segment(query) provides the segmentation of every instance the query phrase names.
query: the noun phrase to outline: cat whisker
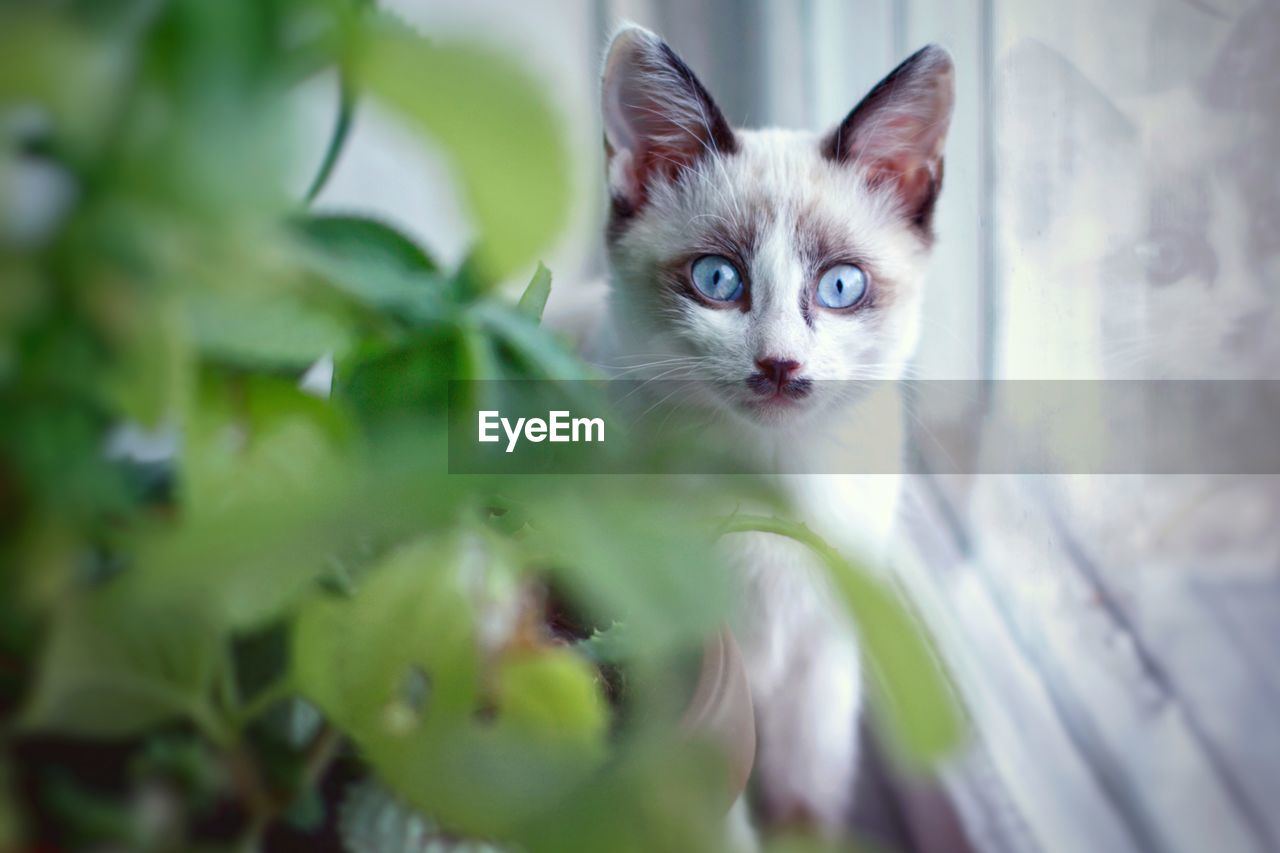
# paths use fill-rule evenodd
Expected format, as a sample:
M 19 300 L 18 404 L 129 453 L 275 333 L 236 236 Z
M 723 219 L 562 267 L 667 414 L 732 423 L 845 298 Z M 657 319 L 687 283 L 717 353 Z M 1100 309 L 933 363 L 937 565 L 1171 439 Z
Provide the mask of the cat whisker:
M 696 366 L 703 363 L 703 359 L 696 357 L 687 357 L 685 358 L 672 358 L 649 361 L 627 367 L 614 367 L 606 365 L 593 365 L 598 368 L 607 371 L 612 378 L 619 378 L 625 375 L 659 367 L 681 366 L 685 365 Z
M 640 381 L 638 385 L 617 401 L 620 404 L 641 391 L 654 382 L 665 378 L 672 382 L 677 380 L 669 378 L 683 369 L 688 369 L 683 366 L 677 366 L 656 375 Z M 680 376 L 675 379 L 682 379 L 687 377 Z
M 684 390 L 684 385 L 676 385 L 678 386 L 669 392 L 656 402 L 647 408 L 635 419 L 637 423 L 641 422 L 646 416 L 656 408 L 660 407 L 674 396 Z

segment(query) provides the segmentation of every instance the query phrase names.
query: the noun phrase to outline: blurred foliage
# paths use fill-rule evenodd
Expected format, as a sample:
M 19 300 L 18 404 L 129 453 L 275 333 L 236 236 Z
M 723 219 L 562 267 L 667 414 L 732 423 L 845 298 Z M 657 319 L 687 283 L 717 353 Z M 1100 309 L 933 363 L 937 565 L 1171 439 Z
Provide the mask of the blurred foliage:
M 717 561 L 706 507 L 777 503 L 754 481 L 449 476 L 445 457 L 450 379 L 579 379 L 591 374 L 539 321 L 552 278 L 540 264 L 518 305 L 500 298 L 495 286 L 546 251 L 568 215 L 566 148 L 546 96 L 510 59 L 473 45 L 437 43 L 357 0 L 66 0 L 0 3 L 0 705 L 0 847 L 124 845 L 134 849 L 244 849 L 291 837 L 362 851 L 436 849 L 461 835 L 530 850 L 717 849 L 725 772 L 714 750 L 678 734 L 681 695 L 668 662 L 694 648 L 725 619 L 729 580 Z M 309 212 L 291 160 L 299 138 L 290 99 L 300 81 L 329 70 L 341 79 L 342 107 L 312 196 L 340 156 L 356 97 L 377 99 L 450 158 L 479 235 L 469 261 L 451 272 L 386 222 Z M 954 740 L 954 718 L 935 668 L 895 599 L 840 562 L 856 615 L 871 620 L 869 655 L 888 673 L 887 707 L 918 754 L 933 755 Z M 576 647 L 550 636 L 542 618 L 553 590 L 570 602 L 585 633 L 623 623 Z M 625 726 L 596 666 L 603 648 L 629 666 Z M 332 393 L 315 395 L 299 379 L 322 357 L 334 362 Z M 491 623 L 503 611 L 518 628 L 503 635 Z

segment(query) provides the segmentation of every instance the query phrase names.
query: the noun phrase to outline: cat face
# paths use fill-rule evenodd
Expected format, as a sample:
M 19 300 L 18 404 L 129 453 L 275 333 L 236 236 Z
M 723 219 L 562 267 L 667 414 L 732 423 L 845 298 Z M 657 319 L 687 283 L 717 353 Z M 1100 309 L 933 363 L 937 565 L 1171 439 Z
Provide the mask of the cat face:
M 688 67 L 656 35 L 631 27 L 614 38 L 605 67 L 603 95 L 611 211 L 607 237 L 612 276 L 612 311 L 621 351 L 634 360 L 617 364 L 633 372 L 694 382 L 701 400 L 758 424 L 794 422 L 848 398 L 857 381 L 899 377 L 916 343 L 922 272 L 932 240 L 931 215 L 942 179 L 942 146 L 954 98 L 950 57 L 939 47 L 925 47 L 888 76 L 830 134 L 732 129 Z

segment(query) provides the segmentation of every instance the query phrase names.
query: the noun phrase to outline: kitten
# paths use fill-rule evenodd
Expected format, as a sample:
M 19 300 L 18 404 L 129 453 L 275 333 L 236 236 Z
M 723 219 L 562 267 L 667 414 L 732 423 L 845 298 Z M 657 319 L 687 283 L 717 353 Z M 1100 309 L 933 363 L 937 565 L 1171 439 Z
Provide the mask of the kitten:
M 954 99 L 953 66 L 945 50 L 931 45 L 911 56 L 871 91 L 837 127 L 824 135 L 777 129 L 733 129 L 690 69 L 657 35 L 629 26 L 614 37 L 605 63 L 602 90 L 610 211 L 606 234 L 610 269 L 610 326 L 598 361 L 624 369 L 626 378 L 667 376 L 695 386 L 697 403 L 723 415 L 727 437 L 790 470 L 838 470 L 812 467 L 816 455 L 844 448 L 871 400 L 859 398 L 866 380 L 901 377 L 918 338 L 922 277 L 933 239 L 931 219 L 943 176 L 942 150 Z M 806 551 L 779 537 L 746 533 L 730 537 L 742 595 L 735 626 L 756 705 L 759 745 L 755 774 L 766 820 L 803 823 L 834 834 L 845 824 L 857 758 L 856 723 L 862 695 L 858 654 L 852 630 Z M 782 476 L 803 519 L 837 544 L 874 554 L 882 548 L 894 515 L 898 480 L 891 476 Z M 890 435 L 890 455 L 900 456 L 902 446 Z

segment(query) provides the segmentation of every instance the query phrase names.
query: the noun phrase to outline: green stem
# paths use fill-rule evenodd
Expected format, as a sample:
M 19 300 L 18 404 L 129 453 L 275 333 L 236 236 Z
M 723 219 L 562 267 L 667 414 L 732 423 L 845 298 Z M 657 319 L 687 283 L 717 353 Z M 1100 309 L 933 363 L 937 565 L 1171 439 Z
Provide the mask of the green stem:
M 299 791 L 316 786 L 324 776 L 331 763 L 337 756 L 343 741 L 342 733 L 336 728 L 326 724 L 321 732 L 314 740 L 308 751 L 301 779 L 298 786 Z
M 844 557 L 805 525 L 773 517 L 735 514 L 721 520 L 719 534 L 761 532 L 787 537 L 808 547 L 827 565 L 829 576 L 858 629 L 861 649 L 877 684 L 886 719 L 909 758 L 930 761 L 945 755 L 962 741 L 965 729 L 963 715 L 942 662 L 926 631 L 888 581 L 880 579 Z
M 208 705 L 202 701 L 192 701 L 185 704 L 184 709 L 188 717 L 199 731 L 215 745 L 224 748 L 235 742 L 236 738 L 234 730 Z
M 311 204 L 327 183 L 345 146 L 350 133 L 356 99 L 355 87 L 349 70 L 344 66 L 339 66 L 339 100 L 338 111 L 333 129 L 321 164 L 306 194 L 306 203 Z
M 296 694 L 296 689 L 291 679 L 286 676 L 262 690 L 242 706 L 239 713 L 236 717 L 236 728 L 241 729 L 268 710 L 277 703 Z
M 839 553 L 803 523 L 789 521 L 775 517 L 736 513 L 721 520 L 718 527 L 720 535 L 731 533 L 754 532 L 762 532 L 784 536 L 807 546 L 828 564 L 843 565 L 844 561 Z
M 240 698 L 234 657 L 229 646 L 224 646 L 218 684 L 218 698 L 224 711 L 228 712 L 240 706 Z
M 228 770 L 242 802 L 249 815 L 249 823 L 238 847 L 247 853 L 258 850 L 263 833 L 277 815 L 279 808 L 264 780 L 253 755 L 242 745 L 238 745 L 226 754 Z
M 261 814 L 251 817 L 247 827 L 236 847 L 239 853 L 260 853 L 262 837 L 270 823 L 269 819 Z

